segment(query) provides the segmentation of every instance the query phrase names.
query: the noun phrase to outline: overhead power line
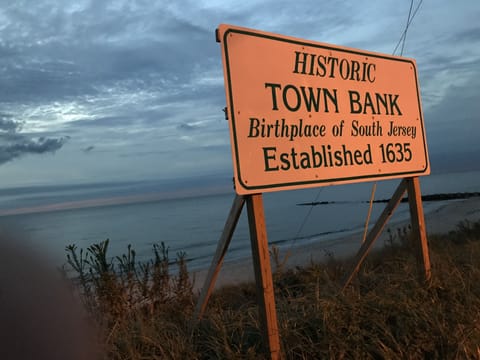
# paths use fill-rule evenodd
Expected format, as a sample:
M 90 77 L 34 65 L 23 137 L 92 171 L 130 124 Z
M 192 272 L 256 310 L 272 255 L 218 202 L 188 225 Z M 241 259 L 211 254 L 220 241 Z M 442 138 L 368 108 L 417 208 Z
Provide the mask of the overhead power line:
M 420 7 L 423 1 L 424 0 L 420 0 L 412 16 L 412 12 L 414 0 L 411 0 L 407 21 L 405 28 L 393 52 L 393 56 L 397 50 L 400 43 L 402 44 L 400 54 L 402 57 L 403 53 L 408 29 Z M 377 182 L 373 184 L 372 190 L 367 217 L 365 225 L 363 237 L 362 242 L 364 242 L 366 238 L 367 233 L 374 199 L 376 190 Z
M 405 28 L 399 40 L 394 49 L 392 54 L 395 55 L 396 52 L 401 43 L 401 48 L 400 55 L 403 55 L 404 48 L 406 40 L 406 37 L 409 27 L 423 2 L 423 0 L 420 0 L 412 14 L 414 0 L 411 0 L 407 21 Z M 313 208 L 313 204 L 316 203 L 319 198 L 323 188 L 321 186 L 318 192 L 312 205 L 303 220 L 289 248 L 288 252 L 292 252 L 291 251 L 293 247 L 303 230 L 312 212 Z M 373 202 L 375 195 L 377 182 L 373 184 L 371 196 L 369 204 L 369 209 L 365 226 L 364 232 L 363 241 L 365 241 L 366 234 L 368 230 L 368 226 L 370 218 Z
M 423 2 L 423 0 L 420 0 L 412 15 L 413 0 L 411 0 L 410 8 L 408 17 L 406 25 L 404 30 L 398 42 L 393 51 L 393 55 L 395 55 L 396 51 L 402 42 L 401 54 L 399 55 L 403 55 L 403 51 L 407 33 L 409 27 Z

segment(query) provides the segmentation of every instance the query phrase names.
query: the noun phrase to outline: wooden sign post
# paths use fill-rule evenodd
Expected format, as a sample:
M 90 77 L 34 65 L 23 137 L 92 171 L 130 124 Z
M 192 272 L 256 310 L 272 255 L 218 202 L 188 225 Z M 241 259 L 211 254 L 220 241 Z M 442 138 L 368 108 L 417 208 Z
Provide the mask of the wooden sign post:
M 270 258 L 265 221 L 262 194 L 256 194 L 247 196 L 247 205 L 249 225 L 254 268 L 257 292 L 257 298 L 259 303 L 260 311 L 259 311 L 264 339 L 271 359 L 280 359 L 280 346 L 277 317 L 274 295 L 273 281 L 270 262 Z
M 417 262 L 422 270 L 422 274 L 421 275 L 425 281 L 429 281 L 431 278 L 431 268 L 425 222 L 422 202 L 419 178 L 417 177 L 407 179 L 407 189 L 409 202 L 411 222 L 412 224 L 412 234 L 415 238 Z
M 345 278 L 343 288 L 345 289 L 350 283 L 358 271 L 362 263 L 376 240 L 380 235 L 386 224 L 393 214 L 395 210 L 400 203 L 406 191 L 408 195 L 412 228 L 412 234 L 415 238 L 417 262 L 422 270 L 421 275 L 424 281 L 429 281 L 431 277 L 431 270 L 423 209 L 421 197 L 420 186 L 418 177 L 403 179 L 399 185 L 374 226 L 366 238 L 354 259 L 352 267 Z
M 254 268 L 260 319 L 266 350 L 271 359 L 280 359 L 280 345 L 277 316 L 274 295 L 273 279 L 271 269 L 267 235 L 263 204 L 263 194 L 245 195 L 237 195 L 234 200 L 215 254 L 199 298 L 195 312 L 195 319 L 199 319 L 203 317 L 207 304 L 212 292 L 226 253 L 245 202 L 247 203 L 247 209 L 252 251 L 253 263 Z
M 265 343 L 271 358 L 280 357 L 280 346 L 262 197 L 264 192 L 396 178 L 403 179 L 358 253 L 355 264 L 345 282 L 346 287 L 406 192 L 408 193 L 413 232 L 418 238 L 418 259 L 422 262 L 424 278 L 430 278 L 430 264 L 418 176 L 430 174 L 430 169 L 415 60 L 316 42 L 223 24 L 216 31 L 217 40 L 221 45 L 235 185 L 236 196 L 196 309 L 196 317 L 202 317 L 233 232 L 245 202 L 247 207 L 260 313 Z

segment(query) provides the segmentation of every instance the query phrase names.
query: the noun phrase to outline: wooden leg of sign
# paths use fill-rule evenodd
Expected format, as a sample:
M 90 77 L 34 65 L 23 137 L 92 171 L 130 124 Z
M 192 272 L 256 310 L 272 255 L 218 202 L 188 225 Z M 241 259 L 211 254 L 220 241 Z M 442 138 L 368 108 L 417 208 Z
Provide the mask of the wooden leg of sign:
M 358 271 L 361 265 L 375 241 L 381 233 L 384 227 L 401 201 L 406 191 L 407 185 L 407 180 L 403 179 L 390 200 L 374 226 L 368 235 L 354 259 L 352 267 L 344 280 L 343 290 L 350 284 L 350 283 Z
M 206 278 L 195 310 L 194 317 L 196 320 L 201 319 L 203 315 L 210 296 L 212 292 L 226 253 L 242 210 L 245 200 L 245 196 L 236 195 L 231 209 L 217 247 L 216 251 Z
M 247 195 L 247 205 L 249 225 L 255 274 L 258 301 L 260 306 L 259 311 L 264 340 L 268 347 L 268 351 L 271 359 L 280 359 L 280 347 L 276 309 L 274 295 L 273 281 L 271 269 L 263 204 L 262 194 Z
M 415 239 L 416 247 L 416 253 L 419 265 L 422 269 L 422 276 L 425 281 L 429 281 L 431 277 L 431 269 L 428 244 L 422 203 L 420 185 L 418 177 L 407 178 L 407 187 L 411 218 L 412 228 L 412 232 Z

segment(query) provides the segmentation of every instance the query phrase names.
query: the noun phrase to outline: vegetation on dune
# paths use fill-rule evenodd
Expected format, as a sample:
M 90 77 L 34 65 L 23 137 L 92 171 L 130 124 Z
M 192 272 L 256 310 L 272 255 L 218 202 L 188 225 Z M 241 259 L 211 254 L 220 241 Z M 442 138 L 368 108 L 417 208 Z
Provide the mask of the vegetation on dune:
M 411 241 L 408 231 L 404 229 L 392 232 L 383 250 L 369 255 L 352 285 L 342 292 L 341 281 L 349 264 L 345 261 L 338 261 L 330 254 L 328 261 L 322 264 L 311 264 L 306 268 L 284 269 L 277 256 L 273 256 L 273 261 L 277 266 L 274 276 L 277 308 L 282 350 L 286 359 L 361 358 L 453 359 L 480 358 L 480 226 L 480 222 L 462 222 L 450 234 L 429 236 L 433 276 L 431 282 L 425 284 L 418 279 L 418 267 L 411 248 Z M 254 284 L 224 287 L 214 293 L 203 319 L 195 325 L 193 318 L 196 296 L 186 267 L 185 254 L 178 254 L 175 261 L 176 269 L 173 275 L 166 245 L 153 246 L 154 259 L 145 263 L 136 263 L 134 250 L 128 247 L 126 255 L 109 259 L 107 255 L 108 241 L 93 245 L 85 251 L 74 246 L 67 247 L 67 262 L 76 274 L 74 281 L 80 296 L 92 317 L 102 330 L 102 341 L 107 359 L 254 359 L 263 358 Z

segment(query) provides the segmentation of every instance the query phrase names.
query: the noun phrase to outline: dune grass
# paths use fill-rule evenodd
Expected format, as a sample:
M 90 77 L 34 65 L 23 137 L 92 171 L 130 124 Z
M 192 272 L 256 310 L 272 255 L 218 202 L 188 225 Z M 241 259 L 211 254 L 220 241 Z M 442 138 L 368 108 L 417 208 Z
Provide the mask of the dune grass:
M 274 275 L 276 300 L 282 351 L 286 359 L 382 359 L 386 358 L 421 359 L 480 359 L 480 222 L 462 222 L 450 234 L 429 236 L 433 276 L 431 282 L 425 284 L 418 279 L 418 267 L 411 248 L 409 232 L 405 229 L 391 232 L 384 249 L 371 254 L 363 265 L 352 285 L 341 292 L 341 280 L 349 266 L 348 261 L 336 261 L 332 253 L 324 264 L 311 264 L 303 268 L 285 269 L 274 255 L 272 261 L 278 265 Z M 133 248 L 128 247 L 126 255 L 108 259 L 108 240 L 84 250 L 71 246 L 67 247 L 67 262 L 74 271 L 76 288 L 91 317 L 102 330 L 102 342 L 106 359 L 260 359 L 264 357 L 256 303 L 255 285 L 248 283 L 238 286 L 226 286 L 215 292 L 210 301 L 204 318 L 196 325 L 192 320 L 196 299 L 183 252 L 176 255 L 175 260 L 169 259 L 168 248 L 163 244 L 153 247 L 153 260 L 138 264 Z M 173 264 L 177 271 L 170 271 Z

